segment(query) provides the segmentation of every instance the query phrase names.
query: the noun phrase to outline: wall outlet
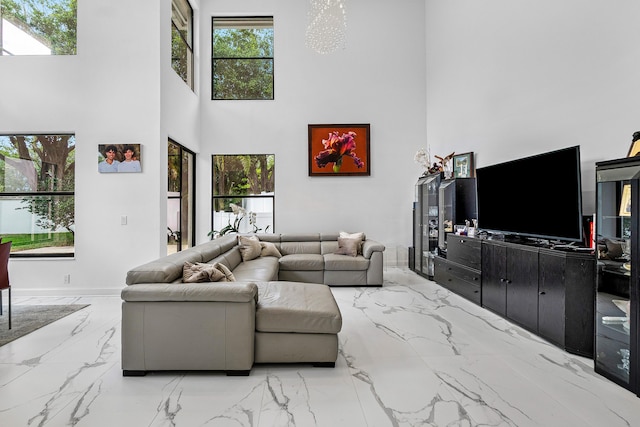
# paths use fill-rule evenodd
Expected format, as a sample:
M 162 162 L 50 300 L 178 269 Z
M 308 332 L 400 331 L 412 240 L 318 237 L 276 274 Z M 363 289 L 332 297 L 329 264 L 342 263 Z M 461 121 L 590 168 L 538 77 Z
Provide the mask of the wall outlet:
M 70 284 L 70 274 L 65 274 L 64 277 L 64 284 Z

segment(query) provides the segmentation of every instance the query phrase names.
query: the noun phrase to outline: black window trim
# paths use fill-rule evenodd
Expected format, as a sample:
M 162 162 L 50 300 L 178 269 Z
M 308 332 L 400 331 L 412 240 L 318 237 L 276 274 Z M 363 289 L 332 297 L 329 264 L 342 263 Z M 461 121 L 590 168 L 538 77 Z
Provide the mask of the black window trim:
M 211 90 L 211 101 L 271 101 L 275 100 L 275 55 L 259 57 L 222 57 L 214 58 L 213 45 L 213 41 L 214 27 L 216 29 L 215 20 L 224 20 L 231 22 L 241 23 L 242 21 L 246 21 L 250 23 L 252 28 L 259 27 L 259 19 L 270 19 L 270 25 L 262 25 L 263 28 L 275 28 L 275 20 L 273 15 L 256 15 L 254 16 L 212 16 L 211 21 L 211 37 L 210 41 L 211 49 L 211 64 L 210 68 L 211 74 L 210 78 Z M 272 63 L 272 69 L 271 82 L 272 94 L 271 98 L 259 99 L 214 98 L 214 91 L 213 76 L 214 62 L 217 59 L 221 60 L 230 59 L 253 59 L 270 60 Z M 234 25 L 229 28 L 237 28 L 237 25 Z M 219 24 L 217 27 L 221 27 Z

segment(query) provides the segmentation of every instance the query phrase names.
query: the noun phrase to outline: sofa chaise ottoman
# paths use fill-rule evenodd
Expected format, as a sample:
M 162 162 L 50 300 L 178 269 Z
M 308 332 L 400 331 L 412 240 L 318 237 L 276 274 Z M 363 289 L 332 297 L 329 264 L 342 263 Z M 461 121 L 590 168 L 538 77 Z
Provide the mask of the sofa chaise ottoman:
M 148 371 L 187 370 L 225 371 L 229 375 L 248 375 L 254 363 L 311 363 L 315 366 L 334 367 L 338 353 L 338 334 L 342 326 L 341 314 L 329 287 L 321 284 L 272 281 L 253 283 L 226 282 L 218 283 L 170 284 L 164 286 L 145 284 L 126 287 L 122 292 L 122 367 L 124 376 L 144 376 Z

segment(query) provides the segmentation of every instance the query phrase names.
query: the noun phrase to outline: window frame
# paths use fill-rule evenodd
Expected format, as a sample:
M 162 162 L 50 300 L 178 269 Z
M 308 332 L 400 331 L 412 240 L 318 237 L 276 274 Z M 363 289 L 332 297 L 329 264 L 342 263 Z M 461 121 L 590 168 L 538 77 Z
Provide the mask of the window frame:
M 66 25 L 69 21 L 68 16 L 63 16 L 63 19 L 57 21 L 58 26 L 49 27 L 45 24 L 57 23 L 55 21 L 45 22 L 36 20 L 32 22 L 25 22 L 38 15 L 31 13 L 31 9 L 25 6 L 23 2 L 18 1 L 18 7 L 22 6 L 22 12 L 27 14 L 27 16 L 18 16 L 11 13 L 4 13 L 2 5 L 0 2 L 0 56 L 72 56 L 77 55 L 78 43 L 78 21 L 77 2 L 69 2 L 68 6 L 74 6 L 62 12 L 73 12 L 73 28 Z M 9 31 L 17 31 L 23 34 L 22 40 L 25 41 L 24 37 L 31 39 L 33 48 L 33 43 L 37 43 L 49 50 L 49 53 L 37 52 L 32 51 L 26 52 L 12 52 L 7 49 L 3 39 L 6 35 L 3 26 L 3 20 L 6 20 L 14 29 Z M 60 34 L 68 35 L 74 34 L 73 43 L 55 42 L 61 40 Z M 48 14 L 42 14 L 48 19 L 55 15 L 52 13 Z M 55 28 L 55 30 L 45 32 L 42 27 L 49 29 Z M 56 12 L 61 12 L 60 8 Z
M 274 16 L 238 16 L 234 17 L 224 16 L 213 16 L 211 19 L 211 68 L 211 77 L 210 81 L 211 87 L 211 101 L 269 101 L 275 99 L 275 35 L 272 36 L 271 45 L 271 56 L 254 56 L 248 57 L 240 56 L 216 57 L 214 50 L 214 36 L 216 28 L 235 28 L 245 26 L 248 28 L 269 28 L 274 32 Z M 270 81 L 271 94 L 271 98 L 219 98 L 215 96 L 215 61 L 225 61 L 227 60 L 247 60 L 270 61 L 271 65 L 271 83 Z M 216 25 L 216 20 L 227 24 L 225 25 Z M 266 23 L 268 19 L 269 23 Z
M 254 153 L 248 154 L 211 154 L 211 161 L 212 169 L 211 176 L 212 180 L 211 185 L 212 190 L 211 195 L 211 230 L 209 233 L 212 239 L 216 237 L 213 235 L 215 224 L 215 208 L 217 200 L 232 199 L 270 199 L 272 208 L 271 215 L 271 227 L 268 231 L 264 230 L 258 231 L 264 233 L 275 233 L 276 228 L 276 224 L 275 179 L 275 154 L 259 154 Z M 273 160 L 272 178 L 273 184 L 273 191 L 269 193 L 262 192 L 257 194 L 250 194 L 240 195 L 229 192 L 222 194 L 216 194 L 217 189 L 216 184 L 216 168 L 215 164 L 216 158 L 220 156 L 226 157 L 249 156 L 272 156 Z
M 73 190 L 43 191 L 0 191 L 0 203 L 6 199 L 18 198 L 25 199 L 32 197 L 48 197 L 53 198 L 57 196 L 67 197 L 71 197 L 73 202 L 73 226 L 75 226 L 75 208 L 76 204 L 75 191 L 75 157 L 76 137 L 75 133 L 65 132 L 50 132 L 48 133 L 16 133 L 10 134 L 6 133 L 0 134 L 0 136 L 5 137 L 27 136 L 31 137 L 46 136 L 68 136 L 73 139 L 73 149 L 69 150 L 69 153 L 73 152 Z M 31 252 L 13 251 L 19 247 L 14 244 L 11 249 L 10 257 L 15 258 L 71 258 L 75 257 L 75 229 L 72 233 L 73 237 L 73 250 L 70 252 L 57 252 L 53 251 L 43 252 Z M 5 241 L 11 241 L 4 236 L 0 234 L 0 238 L 5 238 Z M 39 215 L 31 212 L 32 218 Z M 56 246 L 43 246 L 47 248 L 56 248 Z M 4 179 L 5 169 L 0 176 Z M 21 233 L 12 233 L 15 234 L 23 234 Z M 11 157 L 17 159 L 19 157 Z
M 188 0 L 172 0 L 171 21 L 171 67 L 176 73 L 190 88 L 193 92 L 195 90 L 194 77 L 195 66 L 193 50 L 194 40 L 194 17 L 193 8 Z M 173 33 L 175 30 L 178 34 L 186 47 L 187 59 L 186 57 L 187 74 L 186 79 L 177 72 L 173 65 L 174 64 L 173 47 Z M 187 36 L 189 40 L 185 39 L 174 19 L 174 10 L 186 21 L 185 24 L 187 27 Z M 187 17 L 182 11 L 179 3 L 183 3 L 188 9 Z

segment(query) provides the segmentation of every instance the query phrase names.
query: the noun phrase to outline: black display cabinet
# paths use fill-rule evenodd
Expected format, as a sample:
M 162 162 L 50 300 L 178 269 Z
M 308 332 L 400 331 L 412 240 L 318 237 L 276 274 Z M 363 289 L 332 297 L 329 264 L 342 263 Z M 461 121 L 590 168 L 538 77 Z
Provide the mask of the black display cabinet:
M 470 221 L 477 218 L 476 189 L 476 183 L 475 178 L 453 178 L 444 180 L 440 184 L 438 192 L 439 209 L 438 222 L 438 253 L 443 256 L 446 256 L 447 244 L 447 234 L 453 232 L 456 225 L 465 225 L 465 221 Z
M 415 188 L 415 199 L 413 211 L 413 250 L 409 252 L 413 255 L 413 260 L 409 264 L 414 271 L 423 276 L 432 279 L 434 272 L 434 264 L 433 260 L 437 246 L 438 238 L 438 191 L 442 177 L 442 173 L 435 173 L 421 177 L 417 182 Z
M 596 163 L 596 197 L 597 201 L 595 221 L 597 244 L 597 283 L 595 303 L 595 336 L 594 363 L 596 372 L 635 393 L 640 396 L 639 372 L 640 362 L 638 351 L 639 340 L 638 331 L 638 276 L 636 268 L 639 264 L 639 218 L 638 214 L 640 182 L 640 156 Z

